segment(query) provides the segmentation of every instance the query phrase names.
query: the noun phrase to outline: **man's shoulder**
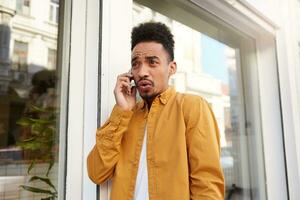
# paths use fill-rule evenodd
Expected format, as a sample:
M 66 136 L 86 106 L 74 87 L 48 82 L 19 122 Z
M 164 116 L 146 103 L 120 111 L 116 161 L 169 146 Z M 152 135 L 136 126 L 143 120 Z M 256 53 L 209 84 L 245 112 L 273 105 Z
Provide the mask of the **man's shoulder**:
M 185 116 L 185 117 L 190 116 L 198 115 L 202 113 L 206 108 L 210 108 L 210 105 L 207 100 L 203 97 L 195 94 L 185 93 L 179 93 L 179 91 L 176 95 L 176 97 L 180 103 L 182 111 Z
M 194 103 L 198 104 L 204 102 L 202 101 L 206 101 L 202 96 L 194 94 L 186 93 L 176 92 L 176 99 L 182 101 L 182 103 L 190 105 L 188 104 L 196 104 Z
M 206 107 L 208 105 L 206 100 L 203 97 L 196 94 L 184 93 L 177 92 L 176 95 L 177 101 L 180 101 L 180 108 L 182 111 L 183 116 L 186 124 L 196 124 L 198 119 L 199 119 L 199 116 L 202 115 L 203 109 L 203 107 Z

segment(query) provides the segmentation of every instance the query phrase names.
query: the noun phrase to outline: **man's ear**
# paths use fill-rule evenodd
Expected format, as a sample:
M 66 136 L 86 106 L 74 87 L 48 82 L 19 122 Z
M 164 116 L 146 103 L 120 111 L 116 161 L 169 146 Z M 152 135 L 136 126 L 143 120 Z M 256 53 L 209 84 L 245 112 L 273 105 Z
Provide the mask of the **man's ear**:
M 176 73 L 177 69 L 177 63 L 175 61 L 171 61 L 169 64 L 169 77 Z

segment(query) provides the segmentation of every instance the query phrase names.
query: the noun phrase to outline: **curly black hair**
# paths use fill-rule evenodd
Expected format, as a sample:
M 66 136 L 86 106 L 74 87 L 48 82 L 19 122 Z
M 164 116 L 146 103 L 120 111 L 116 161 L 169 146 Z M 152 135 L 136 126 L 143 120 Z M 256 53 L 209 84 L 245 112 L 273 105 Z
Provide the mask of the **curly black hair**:
M 169 28 L 164 24 L 160 22 L 145 22 L 147 23 L 142 23 L 132 29 L 131 36 L 131 51 L 138 43 L 143 42 L 148 42 L 153 41 L 162 44 L 166 51 L 168 52 L 170 61 L 174 61 L 174 41 L 173 37 L 174 37 Z

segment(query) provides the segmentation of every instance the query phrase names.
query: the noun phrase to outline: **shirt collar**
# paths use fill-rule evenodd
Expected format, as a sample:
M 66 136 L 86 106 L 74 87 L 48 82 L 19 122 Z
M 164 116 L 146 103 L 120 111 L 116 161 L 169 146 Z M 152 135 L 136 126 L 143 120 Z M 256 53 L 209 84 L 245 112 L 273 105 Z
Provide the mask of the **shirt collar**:
M 160 100 L 158 101 L 160 102 L 164 105 L 166 105 L 171 96 L 175 93 L 175 89 L 171 86 L 170 85 L 167 89 L 156 97 L 153 102 Z M 146 105 L 146 103 L 143 99 L 143 102 L 142 100 L 138 106 L 138 109 L 144 109 Z
M 157 96 L 156 98 L 159 98 L 160 102 L 165 105 L 165 103 L 166 105 L 171 96 L 175 93 L 175 89 L 171 86 L 169 86 L 167 90 L 166 90 L 162 93 Z

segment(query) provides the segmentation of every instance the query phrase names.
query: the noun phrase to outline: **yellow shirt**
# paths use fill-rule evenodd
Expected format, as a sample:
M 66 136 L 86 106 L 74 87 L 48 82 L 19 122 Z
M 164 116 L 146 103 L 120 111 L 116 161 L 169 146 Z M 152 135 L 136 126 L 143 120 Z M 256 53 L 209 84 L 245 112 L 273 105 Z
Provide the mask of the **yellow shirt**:
M 137 172 L 146 124 L 147 124 L 147 159 L 149 200 L 224 200 L 224 179 L 222 169 L 220 163 L 220 145 L 218 127 L 212 111 L 206 101 L 201 97 L 194 95 L 177 93 L 171 86 L 167 90 L 155 98 L 149 112 L 146 105 L 143 101 L 138 103 L 132 111 L 123 111 L 120 107 L 116 105 L 113 110 L 110 117 L 104 125 L 96 131 L 96 144 L 90 153 L 87 160 L 89 177 L 98 185 L 111 178 L 113 178 L 112 190 L 110 200 L 133 200 Z

